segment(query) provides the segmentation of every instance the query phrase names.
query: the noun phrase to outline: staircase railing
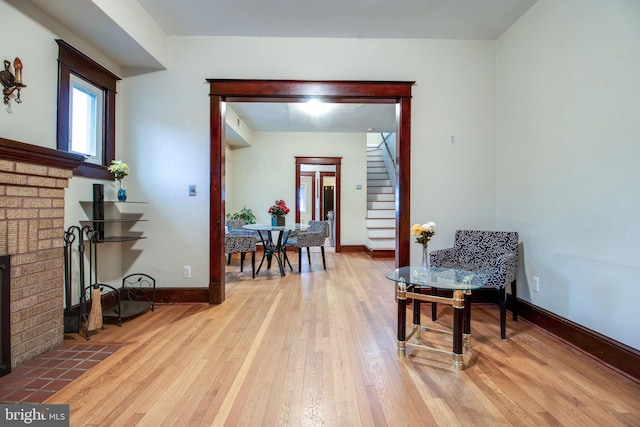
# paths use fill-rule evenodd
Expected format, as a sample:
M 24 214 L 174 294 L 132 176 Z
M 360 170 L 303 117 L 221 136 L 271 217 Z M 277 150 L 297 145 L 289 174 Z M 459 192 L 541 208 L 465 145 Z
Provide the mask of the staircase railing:
M 396 169 L 395 155 L 396 149 L 395 133 L 388 133 L 385 137 L 385 134 L 381 132 L 380 134 L 382 139 L 378 146 L 381 150 L 384 164 L 388 173 L 391 184 L 394 189 L 396 186 L 396 178 L 397 174 Z

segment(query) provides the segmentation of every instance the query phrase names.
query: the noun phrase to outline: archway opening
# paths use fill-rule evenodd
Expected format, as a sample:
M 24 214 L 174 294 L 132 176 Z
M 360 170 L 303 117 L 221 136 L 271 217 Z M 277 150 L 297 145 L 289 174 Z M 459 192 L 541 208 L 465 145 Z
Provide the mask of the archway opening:
M 210 89 L 210 209 L 209 304 L 221 304 L 225 298 L 225 260 L 224 251 L 225 197 L 225 112 L 226 102 L 304 102 L 312 98 L 334 103 L 392 103 L 396 105 L 396 126 L 397 140 L 396 161 L 397 167 L 396 200 L 396 243 L 395 258 L 396 266 L 408 264 L 409 260 L 410 215 L 410 158 L 411 88 L 414 82 L 370 81 L 321 81 L 207 79 Z

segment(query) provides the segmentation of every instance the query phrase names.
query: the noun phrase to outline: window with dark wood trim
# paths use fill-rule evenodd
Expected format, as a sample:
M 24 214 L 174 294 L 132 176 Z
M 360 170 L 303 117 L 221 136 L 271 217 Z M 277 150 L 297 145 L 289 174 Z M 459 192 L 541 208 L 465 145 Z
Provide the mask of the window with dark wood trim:
M 101 151 L 101 164 L 96 164 L 85 162 L 73 171 L 75 175 L 83 176 L 101 179 L 114 179 L 113 174 L 107 171 L 107 167 L 115 157 L 115 107 L 116 87 L 117 81 L 121 79 L 64 41 L 60 39 L 56 40 L 59 47 L 58 102 L 57 127 L 57 149 L 64 151 L 70 151 L 70 104 L 71 75 L 77 76 L 102 90 L 103 94 L 102 117 L 102 140 L 99 147 Z

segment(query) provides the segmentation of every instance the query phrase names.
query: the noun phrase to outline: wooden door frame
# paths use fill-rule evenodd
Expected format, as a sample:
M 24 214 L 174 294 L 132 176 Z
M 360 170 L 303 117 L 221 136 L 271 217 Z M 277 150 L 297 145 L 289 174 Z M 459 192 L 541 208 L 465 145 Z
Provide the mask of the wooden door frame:
M 319 198 L 320 210 L 323 211 L 324 209 L 324 193 L 323 178 L 328 177 L 336 177 L 335 172 L 327 172 L 321 171 L 319 175 L 319 186 L 318 184 L 319 191 Z M 338 222 L 338 216 L 337 218 L 335 204 L 334 206 L 334 221 Z M 324 216 L 321 215 L 320 220 L 325 220 Z M 338 184 L 337 179 L 336 180 L 336 189 Z M 334 191 L 334 200 L 336 193 Z
M 336 200 L 335 213 L 335 251 L 336 253 L 340 252 L 340 189 L 341 165 L 342 157 L 302 157 L 296 156 L 296 188 L 299 188 L 300 183 L 299 178 L 302 164 L 323 165 L 330 165 L 335 167 L 336 185 L 336 191 L 335 196 Z M 299 213 L 299 201 L 296 197 L 296 222 L 300 222 Z
M 396 201 L 396 249 L 395 262 L 396 266 L 409 264 L 410 252 L 410 169 L 411 90 L 414 82 L 404 81 L 333 81 L 269 80 L 207 79 L 209 85 L 210 107 L 210 199 L 209 226 L 210 239 L 209 248 L 209 304 L 221 304 L 225 299 L 225 267 L 224 242 L 225 208 L 225 128 L 226 102 L 238 101 L 293 102 L 302 102 L 311 98 L 318 98 L 328 102 L 357 103 L 392 103 L 396 105 L 396 128 L 397 138 L 396 161 L 397 166 Z
M 299 199 L 299 193 L 301 182 L 300 177 L 311 177 L 313 186 L 312 191 L 311 197 L 314 202 L 315 203 L 315 195 L 316 177 L 316 172 L 306 171 L 304 172 L 300 172 L 296 180 L 296 205 L 295 209 L 296 215 L 295 222 L 298 223 L 300 222 L 300 211 L 299 202 L 298 197 Z M 313 220 L 315 220 L 315 209 L 312 211 L 311 218 Z M 314 209 L 315 205 L 314 203 Z

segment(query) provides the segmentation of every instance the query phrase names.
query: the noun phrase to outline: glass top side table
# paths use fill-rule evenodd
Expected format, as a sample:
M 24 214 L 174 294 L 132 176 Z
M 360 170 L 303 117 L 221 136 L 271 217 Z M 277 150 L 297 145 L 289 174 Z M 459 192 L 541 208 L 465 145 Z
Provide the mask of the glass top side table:
M 487 274 L 455 269 L 429 268 L 425 270 L 418 266 L 405 266 L 385 273 L 385 278 L 396 282 L 396 297 L 398 304 L 398 312 L 397 339 L 398 353 L 402 356 L 406 356 L 406 347 L 443 352 L 452 355 L 453 366 L 458 370 L 464 363 L 464 352 L 470 348 L 470 301 L 471 291 L 480 288 L 486 284 L 488 280 Z M 450 304 L 454 309 L 453 334 L 453 348 L 450 352 L 420 344 L 420 331 L 427 329 L 420 325 L 420 305 L 421 301 Z M 406 330 L 406 302 L 409 298 L 413 300 L 413 327 L 407 337 Z M 437 291 L 430 294 L 423 294 L 422 289 L 431 289 L 435 291 L 440 289 L 453 291 L 453 297 L 437 296 Z

